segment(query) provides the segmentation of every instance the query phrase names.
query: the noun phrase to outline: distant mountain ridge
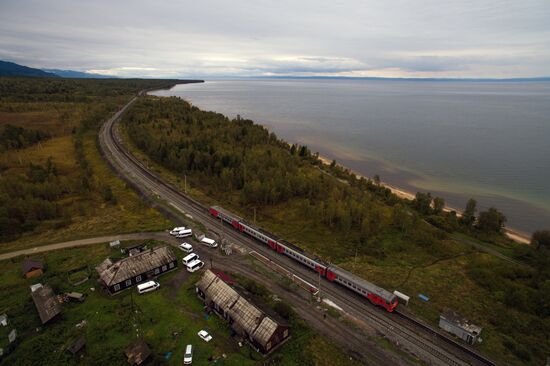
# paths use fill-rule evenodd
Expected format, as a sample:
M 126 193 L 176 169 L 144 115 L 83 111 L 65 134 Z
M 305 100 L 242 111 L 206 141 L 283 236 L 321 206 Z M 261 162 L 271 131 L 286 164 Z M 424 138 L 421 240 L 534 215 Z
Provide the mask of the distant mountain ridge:
M 55 74 L 55 75 L 66 78 L 117 78 L 114 76 L 112 76 L 92 73 L 76 71 L 72 70 L 50 69 L 41 69 L 44 71 Z
M 18 76 L 41 77 L 60 77 L 53 73 L 47 72 L 43 70 L 24 66 L 12 62 L 4 61 L 0 61 L 0 76 Z

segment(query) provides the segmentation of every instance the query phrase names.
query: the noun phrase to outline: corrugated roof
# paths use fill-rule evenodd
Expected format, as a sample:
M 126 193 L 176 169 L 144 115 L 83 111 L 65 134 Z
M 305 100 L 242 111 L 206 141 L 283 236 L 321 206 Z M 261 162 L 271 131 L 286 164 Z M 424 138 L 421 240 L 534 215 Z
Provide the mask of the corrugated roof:
M 123 259 L 109 266 L 105 260 L 97 269 L 100 277 L 107 287 L 119 283 L 136 276 L 167 264 L 177 259 L 169 247 L 165 246 L 161 246 L 147 250 L 135 255 Z M 102 269 L 101 273 L 98 271 Z
M 481 334 L 482 328 L 472 323 L 467 319 L 463 317 L 455 312 L 451 311 L 447 311 L 439 315 L 440 317 L 457 326 L 465 330 L 470 333 Z
M 58 301 L 51 287 L 47 285 L 43 285 L 43 286 L 37 289 L 31 294 L 36 307 L 42 322 L 42 325 L 46 323 L 57 315 L 62 312 L 62 306 Z
M 265 345 L 269 340 L 279 325 L 269 317 L 265 317 L 252 335 L 253 339 L 254 339 L 259 343 Z
M 237 292 L 228 285 L 223 282 L 219 277 L 215 277 L 210 286 L 204 292 L 208 298 L 209 298 L 221 307 L 225 311 L 233 305 L 237 300 L 240 296 Z
M 228 311 L 228 313 L 232 319 L 236 322 L 250 335 L 254 332 L 264 316 L 264 314 L 245 299 L 240 297 L 235 303 Z
M 208 287 L 209 287 L 216 277 L 216 275 L 210 270 L 206 270 L 204 274 L 199 280 L 196 285 L 201 291 L 205 292 Z

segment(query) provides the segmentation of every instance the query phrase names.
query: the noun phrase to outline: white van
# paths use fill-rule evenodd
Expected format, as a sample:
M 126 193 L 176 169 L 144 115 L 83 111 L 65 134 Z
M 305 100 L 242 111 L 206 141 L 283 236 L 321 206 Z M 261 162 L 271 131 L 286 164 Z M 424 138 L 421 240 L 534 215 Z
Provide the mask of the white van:
M 193 349 L 192 345 L 187 345 L 185 350 L 184 359 L 184 364 L 192 364 Z
M 191 253 L 182 259 L 183 264 L 187 266 L 190 263 L 194 261 L 199 259 L 199 256 L 195 253 Z
M 216 241 L 212 239 L 205 237 L 203 237 L 200 241 L 201 244 L 208 246 L 212 248 L 216 248 L 218 245 Z
M 189 253 L 193 252 L 193 248 L 192 245 L 186 242 L 184 242 L 178 246 L 180 250 L 181 250 L 185 252 Z
M 172 235 L 175 236 L 179 234 L 182 231 L 186 230 L 186 227 L 182 227 L 184 226 L 180 227 L 176 227 L 169 232 L 171 236 Z
M 184 229 L 186 230 L 181 230 L 174 236 L 177 238 L 183 238 L 192 236 L 192 229 Z
M 149 281 L 138 285 L 137 287 L 139 295 L 140 294 L 141 294 L 153 291 L 159 288 L 160 286 L 160 284 L 158 282 L 154 281 Z
M 197 259 L 187 264 L 187 271 L 192 273 L 200 269 L 204 266 L 204 262 L 201 261 Z

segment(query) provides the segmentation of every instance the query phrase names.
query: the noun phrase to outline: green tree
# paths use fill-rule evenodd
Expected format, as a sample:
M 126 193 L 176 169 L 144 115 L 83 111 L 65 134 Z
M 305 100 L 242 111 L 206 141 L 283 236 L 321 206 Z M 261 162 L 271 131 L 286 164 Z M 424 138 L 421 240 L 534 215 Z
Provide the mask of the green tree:
M 461 218 L 461 223 L 462 223 L 468 227 L 470 227 L 474 224 L 476 219 L 475 217 L 475 213 L 477 209 L 477 201 L 472 198 L 470 198 L 467 203 L 464 211 Z
M 500 233 L 507 219 L 504 215 L 495 208 L 491 207 L 488 211 L 485 211 L 480 213 L 477 225 L 478 229 L 484 232 L 495 232 Z
M 419 212 L 425 215 L 426 215 L 430 214 L 432 210 L 431 207 L 432 200 L 431 193 L 425 193 L 417 192 L 417 193 L 414 200 L 413 201 L 413 207 Z
M 550 231 L 548 230 L 539 230 L 535 232 L 534 232 L 532 236 L 531 243 L 537 250 L 540 250 L 544 248 L 550 250 Z
M 433 200 L 433 210 L 435 214 L 440 214 L 443 210 L 445 206 L 445 202 L 443 198 L 439 197 L 435 197 Z

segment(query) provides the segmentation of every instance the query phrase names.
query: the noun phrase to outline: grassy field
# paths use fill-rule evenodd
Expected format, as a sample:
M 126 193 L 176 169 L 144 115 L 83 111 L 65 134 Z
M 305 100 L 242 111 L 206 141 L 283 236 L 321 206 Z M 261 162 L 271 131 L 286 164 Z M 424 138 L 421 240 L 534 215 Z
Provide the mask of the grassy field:
M 3 270 L 0 274 L 0 313 L 8 313 L 10 327 L 0 328 L 0 346 L 8 351 L 7 333 L 14 328 L 18 330 L 19 337 L 10 354 L 0 359 L 0 364 L 33 365 L 37 364 L 60 365 L 83 364 L 126 365 L 123 349 L 140 336 L 147 342 L 153 353 L 153 364 L 181 365 L 186 344 L 194 344 L 194 364 L 199 365 L 211 364 L 208 358 L 224 357 L 223 364 L 234 365 L 274 364 L 281 365 L 349 365 L 349 359 L 334 344 L 309 329 L 298 320 L 292 320 L 292 339 L 279 350 L 266 359 L 247 346 L 241 347 L 231 338 L 229 325 L 214 315 L 205 317 L 202 302 L 196 297 L 194 283 L 198 280 L 200 273 L 188 275 L 179 288 L 173 285 L 174 277 L 179 275 L 183 268 L 160 277 L 161 289 L 145 295 L 140 295 L 133 289 L 111 297 L 102 292 L 96 283 L 97 275 L 92 268 L 108 256 L 115 258 L 121 256 L 119 251 L 110 249 L 106 243 L 92 246 L 49 252 L 42 257 L 46 265 L 46 273 L 38 278 L 27 280 L 22 277 L 20 271 L 21 258 L 1 262 Z M 38 282 L 50 284 L 56 293 L 75 291 L 84 293 L 88 296 L 83 303 L 66 303 L 61 318 L 48 325 L 42 326 L 31 298 L 29 286 Z M 67 271 L 87 265 L 93 270 L 91 279 L 77 287 L 69 284 Z M 82 360 L 74 357 L 64 350 L 80 335 L 86 336 L 86 352 Z M 198 338 L 197 333 L 201 329 L 207 329 L 213 336 L 213 341 L 206 343 Z M 86 325 L 79 330 L 74 326 L 86 319 Z M 148 242 L 152 246 L 162 244 L 158 242 Z M 136 242 L 125 242 L 126 247 Z M 170 352 L 171 358 L 164 358 Z M 175 252 L 179 259 L 182 254 Z

